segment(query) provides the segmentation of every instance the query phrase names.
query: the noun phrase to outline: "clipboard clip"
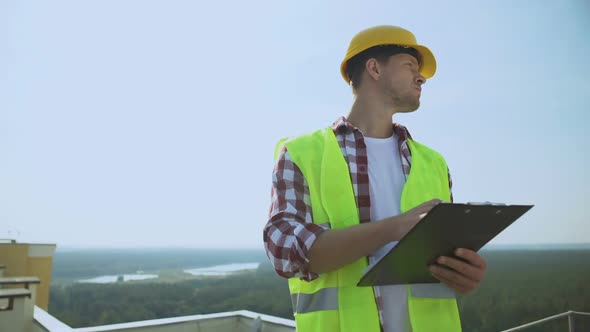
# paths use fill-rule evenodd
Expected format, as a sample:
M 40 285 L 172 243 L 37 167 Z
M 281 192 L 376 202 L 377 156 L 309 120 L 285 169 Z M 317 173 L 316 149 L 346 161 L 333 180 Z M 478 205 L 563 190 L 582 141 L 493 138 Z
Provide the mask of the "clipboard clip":
M 507 206 L 507 204 L 505 203 L 496 203 L 488 201 L 484 201 L 486 202 L 468 202 L 465 204 L 470 205 L 483 205 L 500 206 Z

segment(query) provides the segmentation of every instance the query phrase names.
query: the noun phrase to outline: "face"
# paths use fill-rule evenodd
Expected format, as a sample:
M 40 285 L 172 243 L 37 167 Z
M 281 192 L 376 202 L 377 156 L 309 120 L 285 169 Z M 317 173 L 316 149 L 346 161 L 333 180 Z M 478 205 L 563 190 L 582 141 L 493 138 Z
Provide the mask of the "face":
M 424 77 L 419 74 L 419 65 L 417 59 L 411 55 L 407 54 L 397 54 L 390 57 L 387 63 L 380 66 L 382 70 L 378 80 L 378 86 L 383 95 L 389 104 L 390 102 L 397 112 L 403 113 L 412 112 L 418 109 L 420 103 L 421 87 L 426 81 Z

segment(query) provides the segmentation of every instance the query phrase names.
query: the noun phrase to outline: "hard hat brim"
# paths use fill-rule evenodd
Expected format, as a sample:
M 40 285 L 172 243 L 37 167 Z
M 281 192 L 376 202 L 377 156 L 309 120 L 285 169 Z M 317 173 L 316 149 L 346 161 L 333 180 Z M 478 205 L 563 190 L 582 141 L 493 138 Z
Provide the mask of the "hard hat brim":
M 422 58 L 422 63 L 420 69 L 420 73 L 424 78 L 428 79 L 434 76 L 437 66 L 435 58 L 433 54 L 426 46 L 420 45 L 408 45 L 408 46 L 416 49 Z M 340 71 L 343 78 L 347 84 L 350 84 L 350 79 L 347 74 L 347 63 L 353 56 L 344 59 L 340 67 Z

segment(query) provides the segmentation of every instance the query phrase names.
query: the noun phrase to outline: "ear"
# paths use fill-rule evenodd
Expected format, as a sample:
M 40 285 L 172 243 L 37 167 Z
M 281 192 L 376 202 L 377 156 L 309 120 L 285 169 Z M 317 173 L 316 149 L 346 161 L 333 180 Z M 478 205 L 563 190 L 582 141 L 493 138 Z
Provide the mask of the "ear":
M 374 80 L 378 80 L 381 72 L 380 64 L 379 63 L 376 59 L 373 58 L 369 58 L 371 59 L 368 59 L 365 65 L 365 69 L 369 76 Z

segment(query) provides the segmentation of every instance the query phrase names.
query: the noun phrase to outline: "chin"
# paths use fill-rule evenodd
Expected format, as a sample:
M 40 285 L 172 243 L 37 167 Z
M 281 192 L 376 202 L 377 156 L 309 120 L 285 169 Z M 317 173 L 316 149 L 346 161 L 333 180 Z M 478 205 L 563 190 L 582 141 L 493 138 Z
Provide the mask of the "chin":
M 414 112 L 418 110 L 420 105 L 420 104 L 419 100 L 418 102 L 406 105 L 406 107 L 403 107 L 400 112 L 401 113 L 409 113 Z
M 411 96 L 406 96 L 406 98 L 402 98 L 396 99 L 393 100 L 392 103 L 397 114 L 398 113 L 410 113 L 415 111 L 419 108 L 420 104 L 420 99 L 414 96 L 410 97 Z

